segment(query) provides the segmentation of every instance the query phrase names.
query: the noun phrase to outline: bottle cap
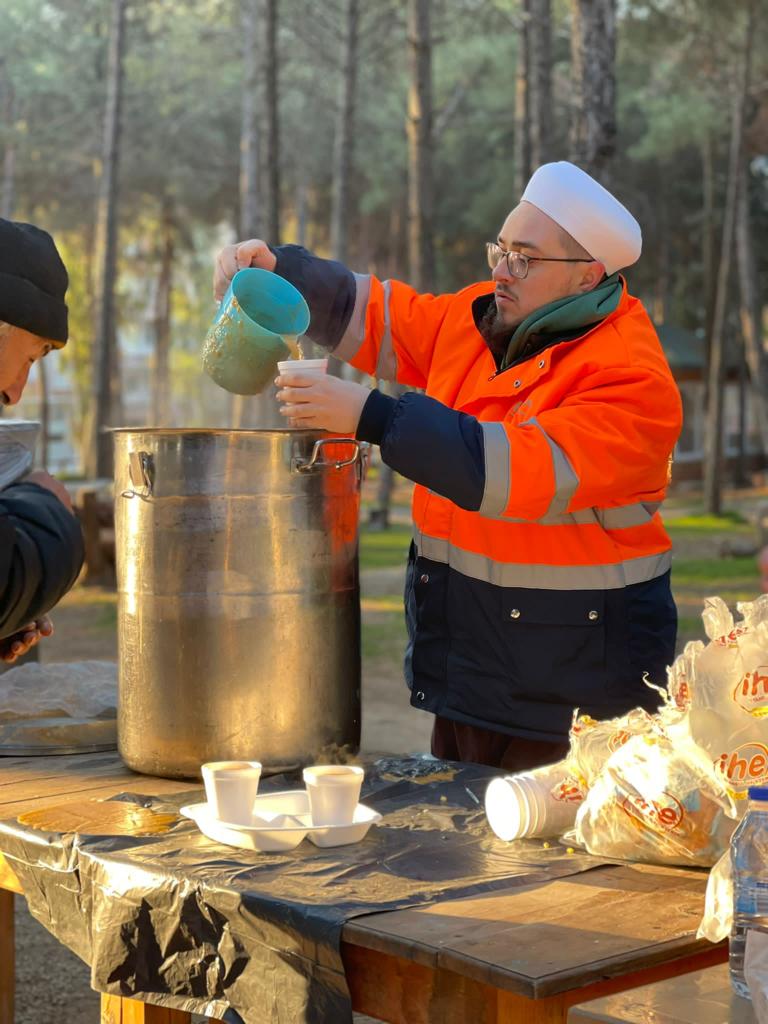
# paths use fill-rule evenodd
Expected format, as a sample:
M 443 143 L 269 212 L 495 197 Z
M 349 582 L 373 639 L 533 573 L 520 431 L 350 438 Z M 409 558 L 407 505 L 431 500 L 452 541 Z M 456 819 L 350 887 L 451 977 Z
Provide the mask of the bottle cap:
M 756 801 L 768 801 L 768 787 L 762 786 L 760 787 L 750 787 L 748 790 L 748 799 Z

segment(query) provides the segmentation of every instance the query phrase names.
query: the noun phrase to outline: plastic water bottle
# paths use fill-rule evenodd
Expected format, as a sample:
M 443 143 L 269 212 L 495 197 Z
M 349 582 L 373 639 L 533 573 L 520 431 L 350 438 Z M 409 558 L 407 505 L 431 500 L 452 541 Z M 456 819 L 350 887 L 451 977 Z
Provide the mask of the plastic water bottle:
M 744 974 L 744 962 L 747 932 L 753 929 L 768 931 L 768 787 L 751 787 L 748 792 L 749 800 L 747 813 L 733 834 L 730 846 L 733 877 L 734 916 L 729 946 L 729 966 L 732 986 L 737 995 L 750 998 Z

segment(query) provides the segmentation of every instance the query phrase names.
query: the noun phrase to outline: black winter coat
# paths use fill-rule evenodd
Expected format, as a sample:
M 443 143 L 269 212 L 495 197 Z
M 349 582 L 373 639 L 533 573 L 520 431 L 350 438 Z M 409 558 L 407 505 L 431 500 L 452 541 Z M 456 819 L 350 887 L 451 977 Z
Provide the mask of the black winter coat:
M 22 481 L 0 491 L 0 639 L 10 636 L 50 610 L 73 585 L 83 564 L 84 550 L 82 534 L 78 521 L 52 493 L 36 484 Z

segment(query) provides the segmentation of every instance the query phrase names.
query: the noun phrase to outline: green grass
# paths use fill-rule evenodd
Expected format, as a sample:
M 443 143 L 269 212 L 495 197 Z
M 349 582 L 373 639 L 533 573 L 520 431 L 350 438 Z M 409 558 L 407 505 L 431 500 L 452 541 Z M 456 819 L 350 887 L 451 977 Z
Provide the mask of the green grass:
M 386 659 L 401 663 L 405 648 L 407 637 L 402 607 L 397 613 L 388 614 L 385 619 L 373 623 L 364 621 L 362 628 L 362 654 L 364 659 Z
M 363 528 L 360 540 L 360 569 L 372 569 L 398 567 L 405 564 L 412 535 L 412 530 L 408 527 L 398 525 L 384 531 L 377 531 L 371 532 Z
M 670 518 L 665 524 L 671 535 L 681 532 L 701 534 L 726 532 L 749 533 L 753 528 L 749 522 L 737 511 L 727 511 L 719 516 L 715 516 L 704 514 L 698 514 L 674 518 Z
M 717 559 L 712 558 L 673 560 L 672 577 L 673 588 L 688 587 L 700 588 L 705 587 L 715 588 L 721 586 L 745 588 L 754 585 L 755 594 L 759 593 L 759 576 L 755 558 L 747 556 Z

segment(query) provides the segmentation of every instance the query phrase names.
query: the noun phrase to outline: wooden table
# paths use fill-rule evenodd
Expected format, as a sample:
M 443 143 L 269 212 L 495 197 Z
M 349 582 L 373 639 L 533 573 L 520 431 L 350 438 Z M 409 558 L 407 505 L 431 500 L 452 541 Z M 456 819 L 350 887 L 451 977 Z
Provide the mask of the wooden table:
M 646 1024 L 651 1021 L 661 1024 L 755 1024 L 756 1018 L 750 1002 L 735 995 L 731 988 L 727 965 L 720 965 L 609 997 L 596 1000 L 570 1009 L 567 1024 Z
M 481 896 L 443 901 L 413 909 L 356 917 L 344 926 L 341 952 L 354 1009 L 396 1024 L 565 1024 L 569 1006 L 602 996 L 726 961 L 727 949 L 694 938 L 702 910 L 706 877 L 702 872 L 628 865 L 603 867 L 563 879 L 500 890 Z M 158 796 L 198 788 L 198 784 L 136 775 L 124 767 L 117 757 L 102 754 L 44 758 L 0 758 L 0 818 L 7 819 L 30 809 L 87 798 L 103 799 L 125 791 Z M 22 888 L 0 849 L 0 1022 L 8 1024 L 13 1020 L 14 980 L 13 935 L 13 894 Z M 189 1014 L 113 996 L 102 996 L 102 1024 L 189 1024 Z

